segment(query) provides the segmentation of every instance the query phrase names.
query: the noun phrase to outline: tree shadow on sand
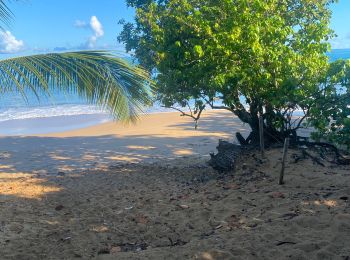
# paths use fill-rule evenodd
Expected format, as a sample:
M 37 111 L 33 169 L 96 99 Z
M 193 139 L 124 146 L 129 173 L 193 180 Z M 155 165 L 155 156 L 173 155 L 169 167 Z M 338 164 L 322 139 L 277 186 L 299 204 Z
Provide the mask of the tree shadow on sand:
M 185 156 L 208 156 L 210 152 L 214 152 L 219 138 L 233 141 L 234 133 L 238 131 L 248 134 L 248 130 L 236 119 L 229 118 L 223 115 L 216 115 L 215 117 L 203 118 L 199 129 L 195 132 L 193 123 L 189 121 L 175 125 L 170 125 L 165 129 L 164 133 L 142 135 L 138 133 L 132 134 L 126 136 L 118 135 L 112 135 L 81 137 L 67 137 L 63 138 L 51 137 L 0 137 L 0 172 L 7 172 L 12 173 L 23 172 L 48 173 L 55 174 L 58 172 L 66 172 L 98 168 L 105 168 L 111 165 L 122 163 L 153 162 L 161 160 L 171 160 Z M 180 135 L 175 135 L 180 131 Z M 173 134 L 174 130 L 178 132 Z
M 330 256 L 346 256 L 346 252 L 349 248 L 345 244 L 349 237 L 346 210 L 346 197 L 348 186 L 345 180 L 349 168 L 339 172 L 344 178 L 336 178 L 331 175 L 318 174 L 323 178 L 317 178 L 317 172 L 307 176 L 300 174 L 304 168 L 313 167 L 311 161 L 298 165 L 293 165 L 293 172 L 289 172 L 289 184 L 282 187 L 277 184 L 276 173 L 272 162 L 257 166 L 253 157 L 246 159 L 246 168 L 238 169 L 234 175 L 218 176 L 218 173 L 203 165 L 203 161 L 193 162 L 191 158 L 175 158 L 172 164 L 132 164 L 115 165 L 107 170 L 95 170 L 56 174 L 34 173 L 0 173 L 0 250 L 2 259 L 71 259 L 78 258 L 87 259 L 95 257 L 99 259 L 194 259 L 209 255 L 216 256 L 220 259 L 233 259 L 234 255 L 241 259 L 251 259 L 269 258 L 276 253 L 283 258 L 297 254 L 310 257 L 316 254 L 326 254 Z M 212 176 L 208 181 L 200 181 L 202 176 Z M 280 154 L 273 151 L 266 151 L 269 156 Z M 318 212 L 315 216 L 311 212 Z
M 47 137 L 0 137 L 1 156 L 0 181 L 0 250 L 2 259 L 64 259 L 97 257 L 103 259 L 187 259 L 210 255 L 230 259 L 236 255 L 239 259 L 256 258 L 271 258 L 278 255 L 285 259 L 290 255 L 312 256 L 324 253 L 331 257 L 342 254 L 343 241 L 349 241 L 348 226 L 345 222 L 346 216 L 336 217 L 337 211 L 345 209 L 348 187 L 344 179 L 326 175 L 321 179 L 313 174 L 304 176 L 305 169 L 315 169 L 312 163 L 289 166 L 295 174 L 288 172 L 289 182 L 297 182 L 283 187 L 278 185 L 275 176 L 279 170 L 275 167 L 280 155 L 279 150 L 272 155 L 275 159 L 263 165 L 257 164 L 253 157 L 245 161 L 245 169 L 238 169 L 234 176 L 228 175 L 223 182 L 217 172 L 206 166 L 209 152 L 214 151 L 220 137 L 232 141 L 233 132 L 247 130 L 226 117 L 221 120 L 204 119 L 198 131 L 194 132 L 191 122 L 175 125 L 183 130 L 181 136 L 172 136 L 171 132 L 175 126 L 169 126 L 163 134 L 151 135 L 132 134 L 127 136 L 113 135 L 59 138 Z M 307 226 L 314 236 L 306 236 L 304 231 Z M 313 218 L 310 212 L 317 212 L 322 218 Z M 291 230 L 298 235 L 285 237 Z M 321 251 L 326 245 L 334 251 Z M 345 177 L 348 168 L 341 170 Z M 213 126 L 221 131 L 212 132 Z

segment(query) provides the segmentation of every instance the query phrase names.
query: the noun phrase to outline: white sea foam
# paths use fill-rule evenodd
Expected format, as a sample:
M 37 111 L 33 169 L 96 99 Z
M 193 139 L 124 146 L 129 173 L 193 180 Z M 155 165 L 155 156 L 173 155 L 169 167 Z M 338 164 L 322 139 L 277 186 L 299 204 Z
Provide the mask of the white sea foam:
M 103 111 L 96 107 L 88 105 L 78 104 L 64 104 L 64 105 L 33 107 L 18 107 L 6 108 L 0 109 L 0 122 L 11 120 L 27 119 L 36 118 L 44 118 L 62 116 L 87 115 L 98 114 L 103 114 L 107 115 L 107 112 Z
M 59 104 L 61 105 L 43 106 L 25 106 L 5 108 L 0 108 L 0 122 L 12 120 L 30 119 L 41 118 L 46 118 L 64 116 L 91 115 L 104 115 L 107 119 L 109 116 L 108 112 L 101 109 L 95 106 L 88 105 L 82 104 Z M 144 110 L 147 113 L 172 112 L 175 110 L 163 108 L 157 105 L 152 107 Z

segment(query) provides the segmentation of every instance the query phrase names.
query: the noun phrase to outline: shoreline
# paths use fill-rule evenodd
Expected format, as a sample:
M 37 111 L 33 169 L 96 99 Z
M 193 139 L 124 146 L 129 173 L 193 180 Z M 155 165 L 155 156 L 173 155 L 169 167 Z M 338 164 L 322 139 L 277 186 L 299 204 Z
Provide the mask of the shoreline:
M 155 112 L 141 115 L 135 123 L 109 120 L 101 123 L 66 131 L 56 131 L 44 134 L 35 134 L 31 136 L 52 137 L 66 137 L 89 136 L 96 136 L 109 135 L 124 136 L 124 137 L 142 134 L 145 135 L 160 135 L 164 136 L 168 134 L 173 137 L 175 132 L 181 136 L 185 133 L 179 133 L 179 130 L 187 131 L 189 134 L 200 133 L 204 130 L 208 130 L 207 120 L 214 120 L 211 118 L 219 117 L 225 120 L 225 124 L 230 122 L 228 121 L 232 119 L 234 124 L 240 123 L 238 118 L 237 118 L 230 112 L 215 110 L 208 110 L 203 115 L 199 122 L 199 128 L 197 132 L 194 128 L 195 124 L 191 118 L 182 116 L 179 112 Z M 210 126 L 210 130 L 214 132 L 218 131 L 214 126 Z M 182 128 L 181 125 L 185 125 L 186 123 L 186 127 Z M 202 125 L 204 129 L 200 129 Z M 205 124 L 201 124 L 202 121 Z
M 198 130 L 194 130 L 194 121 L 190 118 L 180 116 L 178 112 L 149 114 L 142 116 L 136 124 L 127 124 L 120 122 L 108 122 L 74 130 L 44 134 L 22 136 L 0 136 L 0 158 L 2 163 L 0 173 L 33 173 L 56 174 L 60 172 L 79 172 L 91 169 L 105 169 L 111 166 L 129 163 L 151 163 L 161 161 L 169 161 L 190 156 L 197 157 L 209 156 L 209 152 L 214 152 L 219 139 L 233 141 L 235 132 L 239 131 L 244 135 L 248 135 L 248 129 L 237 118 L 232 117 L 232 113 L 224 111 L 207 111 L 200 122 Z
M 68 115 L 45 117 L 18 119 L 8 120 L 0 122 L 0 136 L 4 137 L 7 136 L 33 136 L 55 132 L 64 132 L 76 129 L 86 128 L 91 126 L 100 124 L 105 123 L 111 120 L 108 115 L 100 114 L 83 114 L 79 115 Z
M 23 118 L 19 119 L 12 119 L 0 121 L 0 136 L 28 136 L 49 135 L 53 133 L 58 133 L 74 131 L 106 123 L 117 123 L 120 121 L 115 121 L 111 116 L 106 113 L 87 113 L 89 114 L 66 115 L 60 115 L 44 117 Z M 138 117 L 141 119 L 149 115 L 160 114 L 167 114 L 176 113 L 180 116 L 180 113 L 175 111 L 152 111 L 147 113 L 142 114 Z
M 209 110 L 202 116 L 197 130 L 194 129 L 194 122 L 192 118 L 180 116 L 179 112 L 165 112 L 142 115 L 136 124 L 126 124 L 122 122 L 107 122 L 66 131 L 27 135 L 0 136 L 0 158 L 1 162 L 0 173 L 35 173 L 56 174 L 60 172 L 79 172 L 92 169 L 107 169 L 111 166 L 129 163 L 153 163 L 161 161 L 167 163 L 173 162 L 177 159 L 190 157 L 197 158 L 208 158 L 210 153 L 215 152 L 219 139 L 236 142 L 235 133 L 240 132 L 245 138 L 250 133 L 249 126 L 245 125 L 229 111 Z M 302 135 L 308 135 L 308 130 L 303 130 Z
M 63 114 L 53 115 L 49 114 L 35 117 L 13 118 L 13 119 L 0 120 L 0 136 L 42 136 L 53 135 L 68 132 L 74 132 L 105 123 L 113 123 L 120 124 L 120 121 L 114 119 L 106 112 L 102 112 L 95 111 L 91 112 L 85 113 L 81 112 L 78 114 Z M 139 115 L 139 121 L 148 116 L 160 114 L 168 114 L 181 116 L 181 113 L 172 109 L 162 109 L 158 107 L 153 107 L 148 109 L 142 114 Z M 222 110 L 213 110 L 209 108 L 203 112 L 209 114 L 216 113 L 227 112 Z M 294 117 L 300 117 L 300 111 L 296 111 Z M 231 116 L 232 117 L 236 117 L 232 113 L 228 112 Z M 200 124 L 202 120 L 200 118 L 199 123 Z
M 39 135 L 80 129 L 107 122 L 111 122 L 114 121 L 112 116 L 108 112 L 100 111 L 92 106 L 77 104 L 66 104 L 66 105 L 42 107 L 28 107 L 28 110 L 22 110 L 25 108 L 20 108 L 20 111 L 8 111 L 5 113 L 0 112 L 0 136 L 18 136 Z M 146 109 L 144 113 L 139 115 L 141 117 L 148 114 L 171 113 L 177 112 L 173 110 L 154 106 Z M 74 113 L 69 112 L 72 108 Z M 58 112 L 61 109 L 65 110 Z M 17 112 L 21 115 L 16 115 Z M 8 109 L 13 110 L 13 108 Z

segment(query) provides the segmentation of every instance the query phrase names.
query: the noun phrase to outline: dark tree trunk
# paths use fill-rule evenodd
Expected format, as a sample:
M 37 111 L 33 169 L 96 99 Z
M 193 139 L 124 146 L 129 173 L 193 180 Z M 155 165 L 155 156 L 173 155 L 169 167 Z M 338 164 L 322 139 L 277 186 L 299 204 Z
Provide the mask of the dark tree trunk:
M 242 121 L 250 126 L 251 130 L 249 137 L 245 138 L 238 132 L 236 135 L 237 139 L 241 145 L 245 146 L 246 145 L 254 146 L 258 146 L 260 142 L 259 129 L 259 115 L 258 117 L 259 112 L 256 106 L 251 106 L 251 112 L 234 112 L 240 119 Z M 264 142 L 266 146 L 277 143 L 282 143 L 286 137 L 290 137 L 292 143 L 296 142 L 297 138 L 296 131 L 290 130 L 286 131 L 277 129 L 272 125 L 273 119 L 273 115 L 268 110 L 264 115 Z

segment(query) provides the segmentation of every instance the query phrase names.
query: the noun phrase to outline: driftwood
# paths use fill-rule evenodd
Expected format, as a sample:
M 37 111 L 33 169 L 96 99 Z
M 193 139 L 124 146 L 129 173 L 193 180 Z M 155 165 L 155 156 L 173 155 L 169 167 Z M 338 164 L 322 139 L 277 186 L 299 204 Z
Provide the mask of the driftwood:
M 217 147 L 218 153 L 216 154 L 212 153 L 210 154 L 211 158 L 209 162 L 209 165 L 213 167 L 216 170 L 220 172 L 228 172 L 232 170 L 234 171 L 236 158 L 238 157 L 241 152 L 241 146 L 230 143 L 226 141 L 220 140 L 219 139 L 219 144 Z

